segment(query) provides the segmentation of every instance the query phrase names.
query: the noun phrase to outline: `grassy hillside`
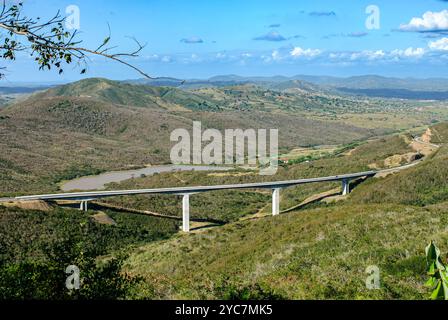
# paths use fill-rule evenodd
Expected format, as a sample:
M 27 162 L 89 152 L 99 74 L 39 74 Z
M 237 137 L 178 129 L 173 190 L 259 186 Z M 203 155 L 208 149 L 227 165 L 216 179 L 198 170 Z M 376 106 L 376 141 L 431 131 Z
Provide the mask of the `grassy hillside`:
M 447 211 L 448 207 L 446 181 L 448 182 L 447 149 L 444 145 L 436 154 L 415 167 L 381 179 L 372 179 L 354 189 L 347 201 L 330 204 L 323 204 L 274 217 L 269 217 L 246 221 L 240 221 L 194 234 L 180 235 L 168 240 L 152 243 L 135 250 L 127 261 L 126 270 L 144 277 L 147 288 L 145 295 L 151 298 L 198 299 L 257 298 L 264 297 L 292 299 L 428 299 L 430 290 L 424 286 L 426 279 L 424 248 L 430 240 L 436 240 L 443 253 L 448 251 Z M 361 164 L 374 161 L 381 162 L 380 155 L 386 156 L 396 148 L 398 141 L 391 139 L 390 149 L 368 144 L 362 146 L 351 153 Z M 367 290 L 365 283 L 367 277 L 366 268 L 373 265 L 379 267 L 381 286 L 380 290 Z M 143 268 L 150 264 L 152 269 Z M 346 156 L 342 162 L 348 162 Z
M 431 139 L 431 143 L 439 144 L 448 143 L 448 123 L 441 123 L 437 125 L 436 125 L 431 128 L 431 135 L 432 133 Z
M 34 211 L 0 207 L 1 261 L 5 264 L 15 264 L 27 261 L 46 261 L 46 248 L 56 247 L 67 239 L 72 239 L 89 252 L 95 252 L 100 260 L 102 255 L 115 256 L 121 250 L 130 254 L 123 269 L 129 275 L 143 277 L 143 282 L 127 293 L 128 297 L 158 299 L 162 298 L 213 299 L 247 298 L 330 299 L 426 299 L 429 291 L 423 285 L 426 279 L 424 248 L 430 240 L 436 240 L 442 252 L 447 252 L 448 233 L 445 226 L 448 221 L 446 191 L 446 146 L 442 146 L 438 152 L 417 166 L 382 179 L 373 179 L 356 187 L 347 201 L 330 204 L 316 204 L 278 216 L 243 220 L 239 218 L 262 209 L 269 212 L 270 194 L 259 190 L 210 193 L 191 196 L 192 217 L 220 220 L 228 224 L 187 234 L 177 233 L 180 221 L 105 211 L 118 225 L 99 224 L 93 217 L 94 212 L 84 213 L 68 209 L 52 209 L 48 212 Z M 227 173 L 191 172 L 180 172 L 130 180 L 110 187 L 156 187 L 288 179 L 345 173 L 368 169 L 370 164 L 385 168 L 385 159 L 391 156 L 410 152 L 409 137 L 401 135 L 366 142 L 352 149 L 347 147 L 331 156 L 305 163 L 298 163 L 281 167 L 277 176 L 264 178 L 241 170 Z M 110 199 L 110 203 L 180 215 L 180 198 L 170 197 L 139 197 Z M 341 186 L 332 183 L 301 186 L 282 191 L 282 209 L 296 204 L 311 195 Z M 381 290 L 367 290 L 365 286 L 366 268 L 372 265 L 380 267 Z M 406 198 L 409 186 L 414 190 L 410 202 Z M 381 194 L 381 199 L 377 197 L 379 190 L 388 190 L 388 194 Z
M 445 227 L 448 222 L 447 203 L 423 208 L 385 204 L 377 205 L 344 205 L 309 210 L 256 220 L 240 222 L 198 234 L 182 235 L 166 241 L 153 243 L 136 250 L 128 260 L 126 270 L 145 277 L 150 298 L 201 299 L 240 297 L 247 291 L 269 297 L 273 295 L 288 299 L 424 299 L 428 297 L 428 289 L 423 286 L 426 279 L 424 248 L 431 239 L 437 240 L 443 252 L 447 252 L 448 234 Z M 380 267 L 381 290 L 368 290 L 365 285 L 366 269 L 370 264 Z
M 392 203 L 423 206 L 444 201 L 448 201 L 448 168 L 447 164 L 448 158 L 448 146 L 443 144 L 440 149 L 427 160 L 423 163 L 413 168 L 407 170 L 398 175 L 392 175 L 382 179 L 380 182 L 372 180 L 359 187 L 356 193 L 354 193 L 351 200 L 357 203 Z M 432 131 L 441 133 L 437 136 L 436 141 L 440 143 L 448 143 L 447 127 L 446 124 L 431 128 Z
M 145 108 L 182 110 L 189 109 L 199 109 L 204 100 L 200 97 L 174 88 L 164 87 L 158 87 L 138 85 L 134 85 L 98 78 L 92 78 L 50 89 L 45 92 L 37 94 L 35 98 L 46 97 L 78 97 L 93 98 L 101 101 L 123 106 L 146 107 Z

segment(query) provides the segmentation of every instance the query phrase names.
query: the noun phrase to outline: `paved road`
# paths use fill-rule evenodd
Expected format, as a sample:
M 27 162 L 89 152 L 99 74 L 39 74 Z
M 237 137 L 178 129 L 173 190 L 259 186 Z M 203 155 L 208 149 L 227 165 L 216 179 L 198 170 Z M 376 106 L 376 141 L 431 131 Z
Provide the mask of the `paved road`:
M 431 147 L 438 148 L 440 147 L 440 145 L 434 144 L 429 142 L 423 141 L 421 137 L 414 137 L 414 141 L 418 142 L 422 144 L 424 144 Z

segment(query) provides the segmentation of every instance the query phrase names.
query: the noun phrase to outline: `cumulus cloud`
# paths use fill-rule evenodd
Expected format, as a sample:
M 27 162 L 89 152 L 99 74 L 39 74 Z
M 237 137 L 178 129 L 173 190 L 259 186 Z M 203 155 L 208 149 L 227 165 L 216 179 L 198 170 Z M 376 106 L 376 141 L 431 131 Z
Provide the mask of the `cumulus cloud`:
M 402 51 L 398 49 L 391 51 L 391 53 L 390 53 L 392 57 L 398 57 L 415 58 L 419 58 L 423 57 L 426 52 L 427 51 L 423 48 L 416 48 L 410 47 Z
M 304 49 L 300 47 L 295 47 L 292 51 L 291 49 L 290 55 L 293 57 L 313 57 L 317 56 L 321 54 L 321 50 L 317 49 Z
M 185 52 L 180 54 L 155 54 L 142 57 L 149 62 L 174 63 L 189 63 L 193 64 L 204 63 L 238 64 L 245 63 L 262 63 L 289 64 L 291 65 L 303 63 L 319 63 L 323 65 L 349 65 L 353 66 L 360 65 L 384 65 L 396 63 L 411 64 L 417 63 L 423 61 L 427 61 L 427 63 L 440 62 L 440 59 L 448 59 L 448 36 L 428 43 L 427 47 L 407 47 L 388 50 L 381 49 L 375 50 L 349 51 L 350 50 L 334 51 L 288 45 L 279 47 L 273 50 L 251 51 L 252 52 L 238 50 L 232 51 L 223 51 L 198 54 Z
M 279 33 L 275 31 L 272 31 L 264 35 L 254 38 L 254 40 L 269 41 L 278 42 L 288 40 Z
M 226 53 L 218 52 L 215 57 L 218 59 L 224 59 L 228 56 L 227 55 Z
M 275 60 L 279 60 L 281 59 L 280 52 L 278 50 L 274 50 L 271 55 L 272 59 Z
M 179 41 L 187 44 L 197 44 L 205 42 L 200 38 L 195 36 L 192 37 L 186 38 L 184 38 Z
M 169 63 L 173 61 L 173 59 L 169 56 L 163 56 L 161 59 L 161 61 L 165 63 Z
M 430 42 L 428 46 L 429 46 L 430 49 L 440 51 L 448 51 L 448 38 L 441 38 L 441 39 L 434 41 Z
M 376 60 L 384 58 L 386 55 L 386 53 L 382 50 L 375 50 L 377 51 L 371 50 L 363 50 L 365 51 L 355 52 L 350 55 L 350 60 L 355 61 L 353 60 L 358 60 L 362 59 L 367 60 Z
M 428 11 L 424 13 L 422 17 L 416 17 L 412 18 L 410 22 L 406 24 L 400 24 L 399 30 L 403 31 L 412 32 L 444 32 L 448 31 L 448 10 L 442 10 L 444 11 L 436 12 Z

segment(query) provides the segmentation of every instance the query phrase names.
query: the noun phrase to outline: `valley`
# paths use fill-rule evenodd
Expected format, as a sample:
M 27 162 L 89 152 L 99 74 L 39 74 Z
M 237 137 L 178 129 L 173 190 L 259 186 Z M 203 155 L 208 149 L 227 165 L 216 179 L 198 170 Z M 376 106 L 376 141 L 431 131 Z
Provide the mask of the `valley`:
M 109 171 L 123 171 L 121 179 L 100 179 L 91 189 L 121 190 L 267 182 L 319 177 L 372 170 L 391 169 L 414 162 L 414 166 L 376 178 L 353 182 L 351 195 L 340 196 L 340 182 L 299 185 L 281 191 L 280 216 L 272 217 L 271 192 L 262 189 L 212 191 L 191 196 L 192 234 L 180 233 L 182 209 L 180 195 L 147 195 L 114 197 L 91 203 L 87 212 L 79 211 L 79 203 L 0 203 L 0 263 L 0 277 L 9 281 L 25 281 L 43 265 L 56 263 L 50 248 L 84 248 L 100 265 L 114 258 L 120 259 L 120 272 L 139 281 L 122 296 L 132 299 L 421 299 L 426 297 L 423 246 L 432 239 L 438 240 L 443 251 L 448 237 L 445 226 L 448 199 L 447 180 L 448 105 L 443 101 L 406 100 L 359 97 L 334 93 L 300 82 L 300 90 L 279 86 L 267 88 L 254 83 L 225 86 L 184 88 L 151 86 L 99 79 L 88 79 L 35 93 L 0 110 L 0 197 L 50 193 L 80 189 L 76 182 L 107 176 Z M 201 121 L 206 128 L 279 128 L 280 167 L 274 176 L 262 176 L 253 171 L 235 167 L 220 172 L 216 166 L 205 170 L 156 170 L 170 167 L 170 133 L 177 128 L 191 128 L 193 121 Z M 382 273 L 383 288 L 377 291 L 365 290 L 365 268 L 370 265 L 378 265 Z M 31 268 L 32 273 L 19 273 L 21 267 Z
M 36 93 L 24 100 L 3 108 L 0 112 L 0 145 L 2 152 L 0 159 L 1 175 L 0 196 L 9 196 L 26 193 L 56 191 L 61 181 L 108 171 L 122 170 L 169 163 L 169 135 L 175 128 L 191 128 L 192 119 L 202 122 L 206 128 L 222 130 L 226 128 L 280 128 L 279 145 L 280 153 L 286 153 L 295 148 L 323 145 L 340 145 L 388 134 L 427 127 L 436 121 L 442 121 L 448 117 L 447 107 L 440 103 L 434 103 L 430 106 L 424 102 L 366 99 L 330 95 L 316 91 L 292 93 L 259 88 L 254 85 L 218 88 L 201 88 L 189 91 L 174 88 L 134 85 L 102 79 L 88 79 L 76 83 L 65 85 Z

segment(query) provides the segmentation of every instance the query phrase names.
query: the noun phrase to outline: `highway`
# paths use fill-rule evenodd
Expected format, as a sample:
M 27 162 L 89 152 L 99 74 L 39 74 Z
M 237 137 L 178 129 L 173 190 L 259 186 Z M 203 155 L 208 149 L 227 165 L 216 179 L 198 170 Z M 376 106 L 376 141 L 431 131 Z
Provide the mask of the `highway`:
M 148 194 L 167 194 L 182 195 L 213 191 L 235 189 L 278 189 L 297 185 L 313 183 L 339 181 L 347 181 L 363 177 L 371 177 L 377 174 L 379 171 L 368 171 L 364 172 L 324 177 L 294 180 L 269 182 L 224 185 L 206 186 L 184 187 L 165 188 L 153 189 L 120 190 L 114 191 L 100 191 L 86 192 L 70 193 L 50 194 L 15 197 L 7 201 L 32 201 L 41 200 L 45 201 L 58 200 L 66 200 L 89 201 L 95 199 L 117 196 L 139 195 Z

